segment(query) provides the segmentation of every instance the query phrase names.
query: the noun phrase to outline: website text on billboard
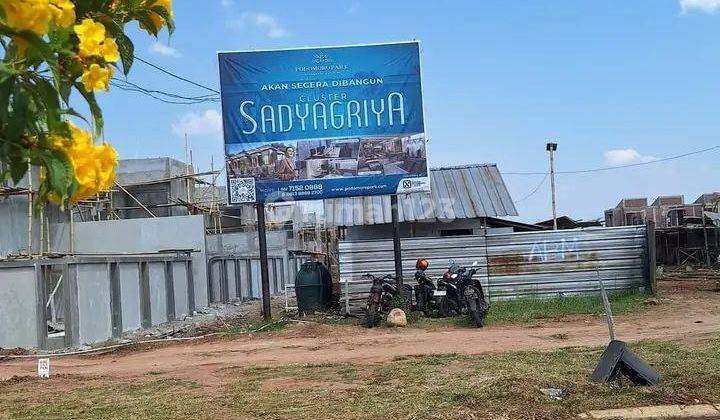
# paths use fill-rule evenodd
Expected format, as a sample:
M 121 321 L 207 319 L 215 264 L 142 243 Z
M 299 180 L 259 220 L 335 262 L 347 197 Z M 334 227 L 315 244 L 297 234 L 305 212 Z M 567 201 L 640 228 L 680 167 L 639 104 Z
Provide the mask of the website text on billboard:
M 385 44 L 319 48 L 219 53 L 223 121 L 229 203 L 234 204 L 287 200 L 298 200 L 429 191 L 421 85 L 419 47 L 417 41 Z

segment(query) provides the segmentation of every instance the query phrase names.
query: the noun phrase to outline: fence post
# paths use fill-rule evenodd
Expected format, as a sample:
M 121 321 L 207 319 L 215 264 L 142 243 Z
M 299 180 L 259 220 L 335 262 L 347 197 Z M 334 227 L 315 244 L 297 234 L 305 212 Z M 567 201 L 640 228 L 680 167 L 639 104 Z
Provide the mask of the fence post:
M 646 260 L 647 268 L 647 278 L 651 293 L 656 295 L 657 291 L 656 266 L 656 246 L 655 223 L 654 221 L 650 220 L 646 221 L 647 261 Z

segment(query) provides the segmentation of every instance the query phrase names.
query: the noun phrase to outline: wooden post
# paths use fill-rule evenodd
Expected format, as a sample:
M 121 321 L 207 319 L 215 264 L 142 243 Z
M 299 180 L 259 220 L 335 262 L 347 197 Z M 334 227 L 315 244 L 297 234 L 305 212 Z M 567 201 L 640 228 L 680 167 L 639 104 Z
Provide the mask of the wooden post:
M 401 246 L 399 224 L 398 203 L 398 199 L 397 195 L 391 195 L 391 211 L 393 234 L 393 242 L 394 258 L 396 282 L 398 291 L 402 297 L 403 283 L 402 263 Z
M 652 294 L 657 294 L 656 263 L 656 242 L 655 225 L 654 221 L 648 220 L 646 222 L 647 258 L 646 262 L 647 266 L 648 285 Z
M 256 203 L 257 217 L 258 237 L 260 260 L 262 297 L 263 309 L 263 317 L 268 322 L 271 318 L 271 313 L 270 290 L 269 282 L 268 261 L 266 237 L 265 214 L 265 203 Z

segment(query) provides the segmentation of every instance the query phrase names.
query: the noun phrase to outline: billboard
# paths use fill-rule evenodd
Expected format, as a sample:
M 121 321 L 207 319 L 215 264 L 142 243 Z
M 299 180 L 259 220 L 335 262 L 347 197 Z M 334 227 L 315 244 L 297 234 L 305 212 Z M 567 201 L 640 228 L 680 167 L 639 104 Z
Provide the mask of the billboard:
M 429 191 L 419 54 L 419 44 L 415 42 L 336 47 L 218 53 L 229 204 L 236 204 L 286 200 L 302 200 Z

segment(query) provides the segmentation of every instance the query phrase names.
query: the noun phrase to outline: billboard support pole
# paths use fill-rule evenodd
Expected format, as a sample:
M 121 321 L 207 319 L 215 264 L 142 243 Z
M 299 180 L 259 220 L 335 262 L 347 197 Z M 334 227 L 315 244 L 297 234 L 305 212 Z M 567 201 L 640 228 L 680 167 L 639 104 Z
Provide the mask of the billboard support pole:
M 399 222 L 398 207 L 398 196 L 395 194 L 391 196 L 391 213 L 393 233 L 393 241 L 394 255 L 395 271 L 397 290 L 402 294 L 403 286 L 402 261 Z
M 268 322 L 271 318 L 270 291 L 269 280 L 268 259 L 267 248 L 265 214 L 265 206 L 264 201 L 256 204 L 258 228 L 258 238 L 260 259 L 261 281 L 263 318 Z

